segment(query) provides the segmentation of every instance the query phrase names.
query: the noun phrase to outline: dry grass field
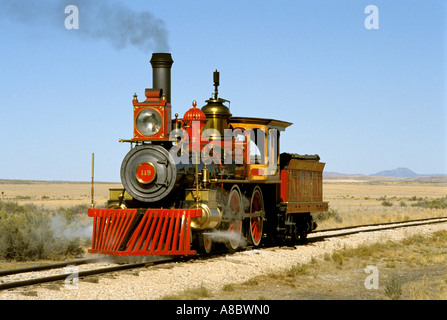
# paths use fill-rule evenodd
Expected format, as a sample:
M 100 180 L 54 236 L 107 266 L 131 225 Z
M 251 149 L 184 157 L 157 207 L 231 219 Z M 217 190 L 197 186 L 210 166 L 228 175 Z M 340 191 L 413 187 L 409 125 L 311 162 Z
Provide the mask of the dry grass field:
M 29 261 L 60 260 L 79 257 L 85 253 L 87 248 L 91 246 L 92 220 L 87 214 L 87 209 L 91 203 L 91 184 L 87 183 L 4 180 L 0 180 L 0 268 L 14 267 L 10 263 L 16 261 L 21 263 Z M 95 207 L 104 207 L 107 202 L 110 187 L 117 187 L 121 184 L 96 183 L 94 190 Z
M 447 196 L 447 177 L 397 178 L 375 177 L 324 178 L 323 192 L 325 201 L 328 201 L 331 214 L 329 219 L 319 222 L 319 228 L 339 227 L 366 223 L 387 222 L 441 216 L 447 216 L 447 208 L 435 209 L 426 208 L 419 206 L 414 206 L 420 201 L 425 200 L 429 201 L 442 198 Z M 14 201 L 20 204 L 32 204 L 51 209 L 81 205 L 91 205 L 91 184 L 87 182 L 62 182 L 28 181 L 0 180 L 0 198 L 5 201 Z M 106 204 L 110 188 L 122 187 L 120 183 L 95 183 L 94 188 L 95 206 L 102 207 Z
M 45 207 L 51 209 L 62 207 L 69 207 L 79 205 L 91 205 L 91 184 L 86 182 L 58 182 L 36 181 L 6 180 L 0 180 L 0 196 L 3 201 L 14 201 L 21 205 L 28 204 L 32 204 Z M 120 183 L 94 183 L 94 195 L 95 205 L 102 206 L 106 204 L 109 194 L 109 188 L 121 187 Z
M 253 279 L 243 284 L 229 284 L 216 296 L 210 295 L 208 288 L 200 288 L 200 292 L 184 292 L 177 296 L 164 298 L 199 299 L 369 299 L 447 299 L 447 283 L 445 271 L 447 234 L 443 232 L 435 235 L 431 238 L 414 237 L 401 243 L 372 244 L 353 251 L 343 251 L 327 257 L 322 261 L 313 261 L 308 265 L 298 265 L 284 274 L 270 274 L 261 279 Z M 346 177 L 342 179 L 329 178 L 324 181 L 324 200 L 329 202 L 329 213 L 318 222 L 320 229 L 367 223 L 385 222 L 441 216 L 447 216 L 447 177 L 433 178 L 412 178 Z M 64 208 L 82 205 L 90 205 L 91 184 L 86 182 L 60 182 L 0 180 L 0 196 L 2 201 L 12 201 L 21 205 L 31 204 L 50 209 Z M 382 280 L 380 290 L 360 290 L 354 284 L 364 281 L 365 275 L 362 271 L 367 264 L 380 267 Z M 96 207 L 104 207 L 108 198 L 109 188 L 121 187 L 120 183 L 95 183 L 94 195 Z M 84 219 L 89 219 L 86 211 Z M 10 268 L 10 264 L 5 264 L 5 268 Z M 429 203 L 428 207 L 420 204 Z M 440 206 L 432 204 L 441 202 Z
M 204 286 L 190 288 L 176 294 L 164 296 L 163 299 L 170 300 L 174 299 L 189 300 L 207 299 L 216 300 L 365 300 L 447 300 L 447 282 L 445 265 L 447 261 L 447 231 L 439 231 L 429 236 L 422 237 L 418 235 L 406 238 L 402 241 L 390 241 L 368 245 L 362 245 L 356 248 L 347 248 L 332 254 L 325 254 L 323 258 L 312 258 L 310 262 L 306 264 L 297 263 L 289 269 L 254 277 L 242 283 L 227 284 L 218 293 Z M 368 275 L 365 271 L 366 266 L 376 266 L 380 272 L 380 278 L 377 288 L 366 289 L 365 280 Z
M 387 222 L 443 216 L 447 216 L 447 208 L 427 208 L 420 205 L 424 201 L 430 202 L 447 197 L 447 177 L 398 178 L 376 177 L 358 177 L 360 178 L 325 179 L 323 187 L 324 200 L 329 202 L 329 207 L 333 217 L 319 223 L 319 229 L 371 223 Z

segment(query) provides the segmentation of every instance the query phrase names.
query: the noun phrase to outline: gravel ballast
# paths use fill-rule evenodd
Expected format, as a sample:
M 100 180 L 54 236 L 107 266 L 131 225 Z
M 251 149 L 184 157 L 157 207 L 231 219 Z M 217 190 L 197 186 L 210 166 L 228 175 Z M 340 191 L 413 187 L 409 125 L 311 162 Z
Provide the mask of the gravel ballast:
M 220 291 L 227 284 L 241 283 L 260 275 L 280 272 L 298 264 L 305 264 L 310 262 L 312 258 L 321 258 L 338 250 L 387 241 L 398 241 L 414 235 L 428 235 L 440 230 L 447 230 L 447 223 L 436 224 L 401 228 L 392 230 L 379 231 L 329 238 L 293 248 L 275 248 L 250 250 L 204 260 L 195 260 L 187 262 L 171 263 L 159 266 L 116 273 L 109 275 L 99 276 L 97 282 L 80 279 L 77 286 L 67 287 L 62 284 L 56 290 L 45 285 L 41 285 L 28 288 L 13 289 L 0 292 L 0 300 L 93 300 L 98 299 L 102 300 L 115 299 L 125 300 L 130 299 L 159 299 L 182 291 L 186 289 L 203 286 L 214 292 Z M 31 296 L 22 294 L 30 291 L 34 292 Z

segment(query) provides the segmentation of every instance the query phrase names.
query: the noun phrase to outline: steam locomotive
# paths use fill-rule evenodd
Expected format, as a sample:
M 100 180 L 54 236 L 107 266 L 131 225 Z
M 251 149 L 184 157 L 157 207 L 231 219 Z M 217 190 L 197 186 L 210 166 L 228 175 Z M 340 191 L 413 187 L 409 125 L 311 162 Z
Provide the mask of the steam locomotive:
M 224 244 L 231 252 L 245 245 L 259 246 L 268 241 L 293 243 L 304 239 L 317 226 L 312 217 L 312 212 L 327 211 L 328 203 L 323 201 L 322 174 L 325 165 L 318 155 L 303 155 L 279 152 L 280 135 L 293 123 L 272 119 L 233 116 L 230 112 L 230 101 L 218 97 L 219 74 L 217 70 L 213 73 L 214 93 L 201 109 L 197 108 L 197 104 L 194 100 L 192 106 L 180 119 L 177 113 L 172 117 L 170 78 L 173 61 L 170 53 L 153 53 L 151 60 L 153 79 L 153 88 L 145 90 L 145 100 L 139 101 L 136 93 L 133 98 L 133 139 L 119 139 L 123 143 L 130 143 L 131 149 L 123 159 L 120 172 L 123 189 L 111 189 L 107 208 L 90 208 L 87 214 L 93 218 L 92 248 L 88 252 L 122 256 L 147 255 L 191 255 L 199 252 L 210 253 L 216 244 Z

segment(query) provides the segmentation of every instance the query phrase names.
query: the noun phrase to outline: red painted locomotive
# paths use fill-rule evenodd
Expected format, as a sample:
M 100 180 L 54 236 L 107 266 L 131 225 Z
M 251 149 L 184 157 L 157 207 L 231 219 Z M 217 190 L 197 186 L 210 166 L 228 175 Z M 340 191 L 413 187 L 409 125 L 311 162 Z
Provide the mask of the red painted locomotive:
M 119 140 L 131 144 L 131 149 L 123 160 L 121 168 L 122 189 L 111 189 L 107 209 L 91 208 L 88 213 L 93 219 L 92 253 L 98 253 L 123 256 L 142 255 L 191 255 L 198 251 L 209 253 L 215 243 L 224 243 L 230 251 L 246 245 L 259 246 L 265 241 L 292 242 L 304 239 L 317 225 L 312 219 L 312 212 L 327 211 L 328 203 L 323 201 L 322 184 L 322 174 L 324 166 L 318 155 L 302 155 L 279 152 L 280 133 L 293 123 L 271 119 L 233 116 L 230 112 L 229 101 L 218 97 L 219 73 L 214 71 L 214 94 L 200 110 L 194 100 L 192 108 L 180 119 L 177 113 L 172 119 L 170 99 L 170 72 L 173 61 L 170 53 L 154 53 L 151 60 L 153 71 L 153 89 L 145 89 L 145 101 L 139 101 L 135 93 L 133 100 L 134 122 L 134 134 L 131 140 Z

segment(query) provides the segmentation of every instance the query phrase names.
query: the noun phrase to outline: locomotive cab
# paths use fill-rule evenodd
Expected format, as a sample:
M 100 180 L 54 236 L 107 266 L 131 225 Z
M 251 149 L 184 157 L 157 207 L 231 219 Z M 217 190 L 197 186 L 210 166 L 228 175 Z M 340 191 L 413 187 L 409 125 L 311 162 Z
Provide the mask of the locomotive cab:
M 280 132 L 286 131 L 284 130 L 293 123 L 272 119 L 241 117 L 231 117 L 230 124 L 233 128 L 235 134 L 238 138 L 239 142 L 243 142 L 242 150 L 243 158 L 247 160 L 246 167 L 246 179 L 252 181 L 279 182 L 280 178 L 279 165 L 279 160 Z

